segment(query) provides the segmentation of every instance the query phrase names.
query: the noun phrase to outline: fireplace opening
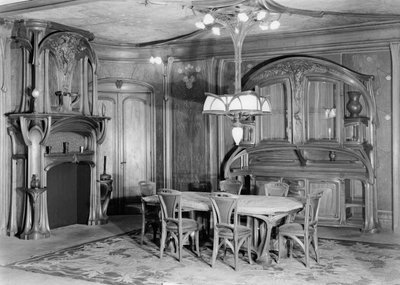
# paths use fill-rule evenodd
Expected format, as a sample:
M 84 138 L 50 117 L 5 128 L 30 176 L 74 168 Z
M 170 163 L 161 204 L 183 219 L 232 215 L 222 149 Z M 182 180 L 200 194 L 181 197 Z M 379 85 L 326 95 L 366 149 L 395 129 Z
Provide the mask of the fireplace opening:
M 55 228 L 75 224 L 87 224 L 88 222 L 90 205 L 90 188 L 91 172 L 90 165 L 86 163 L 65 163 L 52 167 L 47 174 L 47 199 L 49 224 L 50 228 Z

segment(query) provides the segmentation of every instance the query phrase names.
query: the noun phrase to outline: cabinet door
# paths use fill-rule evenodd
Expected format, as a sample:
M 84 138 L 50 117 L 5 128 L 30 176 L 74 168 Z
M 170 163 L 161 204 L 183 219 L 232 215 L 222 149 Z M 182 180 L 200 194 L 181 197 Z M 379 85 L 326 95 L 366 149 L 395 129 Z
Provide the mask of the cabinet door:
M 268 98 L 271 104 L 271 112 L 263 115 L 260 119 L 260 140 L 277 141 L 292 141 L 291 120 L 291 103 L 289 99 L 292 95 L 287 93 L 290 92 L 290 85 L 288 79 L 283 79 L 278 82 L 274 81 L 274 83 L 269 84 L 267 83 L 256 89 L 260 96 Z
M 340 181 L 336 181 L 334 180 L 330 181 L 326 181 L 311 180 L 309 183 L 309 192 L 312 193 L 319 191 L 323 188 L 324 192 L 320 202 L 319 217 L 323 225 L 324 222 L 329 224 L 329 222 L 333 223 L 337 223 L 340 218 L 340 210 L 341 212 L 340 205 L 340 190 L 342 186 Z
M 328 141 L 333 140 L 338 140 L 339 136 L 339 127 L 337 121 L 338 114 L 337 113 L 337 106 L 340 105 L 339 101 L 340 87 L 339 82 L 317 77 L 310 77 L 306 82 L 307 86 L 306 97 L 306 108 L 305 112 L 306 116 L 306 141 L 324 140 Z

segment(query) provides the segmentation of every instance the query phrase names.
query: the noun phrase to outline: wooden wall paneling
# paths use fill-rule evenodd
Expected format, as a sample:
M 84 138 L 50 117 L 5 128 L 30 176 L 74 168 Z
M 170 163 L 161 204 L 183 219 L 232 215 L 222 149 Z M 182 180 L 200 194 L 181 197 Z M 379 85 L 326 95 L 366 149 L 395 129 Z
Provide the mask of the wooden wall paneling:
M 205 79 L 205 70 L 206 66 L 204 61 L 193 61 L 189 62 L 183 61 L 175 61 L 172 76 L 171 108 L 172 112 L 172 143 L 173 151 L 172 156 L 173 164 L 173 171 L 172 176 L 174 180 L 172 186 L 178 190 L 185 191 L 192 187 L 193 183 L 202 182 L 207 179 L 206 166 L 207 157 L 205 143 L 205 122 L 202 113 L 203 103 L 205 98 L 204 93 L 207 87 Z
M 6 235 L 8 223 L 10 204 L 12 200 L 10 188 L 10 178 L 11 158 L 10 143 L 8 134 L 7 133 L 7 120 L 3 114 L 10 111 L 11 103 L 11 78 L 10 74 L 11 64 L 10 40 L 11 34 L 11 23 L 0 21 L 0 115 L 0 163 L 0 235 Z
M 218 182 L 219 168 L 220 162 L 218 159 L 218 141 L 219 143 L 218 134 L 218 120 L 216 116 L 207 116 L 203 115 L 205 122 L 206 129 L 205 134 L 206 154 L 208 154 L 208 160 L 206 166 L 206 172 L 208 176 L 211 183 L 211 187 L 213 191 L 218 191 Z M 216 93 L 218 84 L 217 83 L 217 70 L 218 62 L 213 56 L 208 62 L 207 76 L 208 80 L 208 92 Z
M 392 218 L 393 230 L 396 233 L 400 233 L 400 42 L 391 42 L 390 47 L 392 59 L 392 138 L 393 158 L 392 162 L 393 170 L 392 174 L 393 196 L 393 214 Z

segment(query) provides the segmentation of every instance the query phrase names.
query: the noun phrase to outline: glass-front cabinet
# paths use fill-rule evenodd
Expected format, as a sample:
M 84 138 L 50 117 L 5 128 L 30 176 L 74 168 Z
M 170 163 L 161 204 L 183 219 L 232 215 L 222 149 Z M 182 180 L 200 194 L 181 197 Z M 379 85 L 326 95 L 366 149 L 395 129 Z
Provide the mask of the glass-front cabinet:
M 306 81 L 305 107 L 306 121 L 305 119 L 306 137 L 306 141 L 337 141 L 339 130 L 336 129 L 338 119 L 336 115 L 337 107 L 340 103 L 339 99 L 341 91 L 340 84 L 338 81 L 328 80 L 323 78 L 313 77 L 309 77 Z
M 302 196 L 312 193 L 317 187 L 325 189 L 321 212 L 321 222 L 344 226 L 357 226 L 366 231 L 374 231 L 377 227 L 377 221 L 375 171 L 375 152 L 374 144 L 376 133 L 376 106 L 372 86 L 373 76 L 358 73 L 338 64 L 319 58 L 307 56 L 287 56 L 261 63 L 243 77 L 243 90 L 254 90 L 271 102 L 271 113 L 255 118 L 255 139 L 253 145 L 243 144 L 241 151 L 236 151 L 226 164 L 224 176 L 248 176 L 251 183 L 248 187 L 256 194 L 264 182 L 279 178 L 284 181 L 302 181 L 304 187 L 302 191 L 289 191 Z M 353 219 L 357 214 L 359 219 Z
M 256 87 L 256 90 L 260 95 L 269 99 L 271 104 L 271 112 L 259 118 L 261 121 L 259 131 L 262 140 L 277 141 L 291 141 L 292 137 L 289 127 L 291 124 L 291 94 L 289 94 L 290 90 L 290 83 L 288 79 L 283 79 L 279 82 L 270 82 L 265 85 Z

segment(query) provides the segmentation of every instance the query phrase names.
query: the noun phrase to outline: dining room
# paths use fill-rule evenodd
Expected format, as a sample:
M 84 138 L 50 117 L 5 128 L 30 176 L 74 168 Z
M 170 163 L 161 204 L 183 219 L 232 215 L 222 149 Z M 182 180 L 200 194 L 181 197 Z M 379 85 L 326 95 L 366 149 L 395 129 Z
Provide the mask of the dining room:
M 10 284 L 21 284 L 32 278 L 38 282 L 96 282 L 103 284 L 257 284 L 269 278 L 272 284 L 353 284 L 396 284 L 400 278 L 396 265 L 400 228 L 400 101 L 400 46 L 399 25 L 400 5 L 395 1 L 357 1 L 358 5 L 341 2 L 318 4 L 311 0 L 294 3 L 284 0 L 113 1 L 49 0 L 26 1 L 8 0 L 0 4 L 0 187 L 1 269 Z

